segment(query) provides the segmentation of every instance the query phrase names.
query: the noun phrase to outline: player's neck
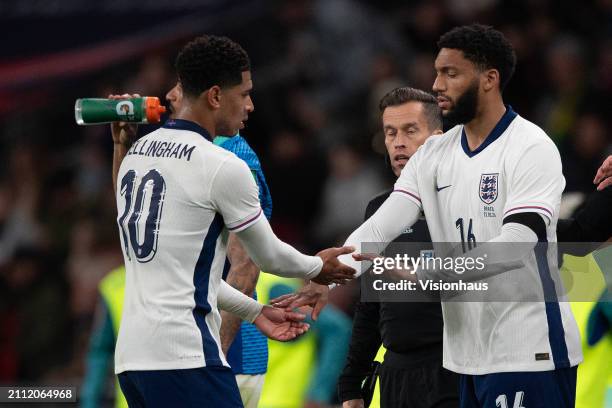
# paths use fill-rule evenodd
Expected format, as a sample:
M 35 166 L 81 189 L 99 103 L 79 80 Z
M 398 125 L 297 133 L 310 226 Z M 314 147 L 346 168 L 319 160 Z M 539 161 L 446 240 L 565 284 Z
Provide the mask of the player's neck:
M 486 139 L 502 117 L 506 111 L 506 108 L 501 99 L 493 103 L 484 103 L 485 109 L 480 109 L 474 119 L 464 125 L 465 132 L 469 148 L 472 151 L 476 150 Z
M 177 120 L 178 119 L 191 121 L 196 123 L 209 132 L 210 135 L 213 139 L 216 135 L 216 130 L 211 116 L 204 114 L 195 109 L 189 104 L 186 104 L 179 109 L 174 116 Z

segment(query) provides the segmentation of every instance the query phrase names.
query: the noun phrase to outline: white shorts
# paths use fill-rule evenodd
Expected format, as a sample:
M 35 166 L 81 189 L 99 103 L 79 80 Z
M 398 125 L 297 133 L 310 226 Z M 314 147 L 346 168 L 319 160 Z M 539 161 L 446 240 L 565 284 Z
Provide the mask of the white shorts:
M 245 408 L 257 408 L 264 382 L 265 374 L 252 375 L 238 374 L 236 378 L 242 401 Z

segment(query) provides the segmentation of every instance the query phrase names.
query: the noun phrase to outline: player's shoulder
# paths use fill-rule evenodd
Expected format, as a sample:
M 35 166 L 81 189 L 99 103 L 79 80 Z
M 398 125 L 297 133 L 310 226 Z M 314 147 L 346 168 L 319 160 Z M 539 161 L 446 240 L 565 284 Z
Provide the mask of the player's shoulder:
M 213 145 L 213 149 L 219 149 L 217 157 L 219 165 L 217 175 L 223 174 L 225 179 L 230 180 L 235 177 L 240 177 L 248 175 L 251 176 L 251 170 L 246 162 L 238 157 L 236 154 L 221 147 Z
M 214 178 L 221 176 L 222 179 L 227 180 L 238 175 L 244 175 L 245 171 L 250 175 L 250 170 L 244 161 L 238 158 L 233 152 L 215 144 L 205 136 L 197 132 L 188 130 L 178 129 L 167 129 L 161 128 L 164 133 L 162 138 L 167 141 L 179 141 L 193 147 L 192 160 L 193 164 L 202 168 Z
M 558 148 L 552 140 L 543 129 L 536 124 L 526 119 L 519 115 L 517 115 L 514 121 L 514 130 L 512 134 L 512 146 L 514 146 L 517 153 L 522 155 L 529 150 L 535 148 L 539 151 L 554 153 L 557 157 L 559 155 Z
M 236 155 L 240 159 L 247 163 L 250 169 L 256 170 L 260 168 L 261 166 L 259 159 L 256 153 L 244 138 L 239 134 L 235 136 L 227 138 L 223 138 L 218 145 L 224 149 Z M 218 141 L 215 138 L 215 143 Z
M 513 136 L 517 142 L 519 140 L 521 145 L 528 146 L 535 144 L 540 144 L 544 145 L 555 146 L 554 143 L 542 128 L 536 124 L 517 114 L 513 124 L 514 128 Z

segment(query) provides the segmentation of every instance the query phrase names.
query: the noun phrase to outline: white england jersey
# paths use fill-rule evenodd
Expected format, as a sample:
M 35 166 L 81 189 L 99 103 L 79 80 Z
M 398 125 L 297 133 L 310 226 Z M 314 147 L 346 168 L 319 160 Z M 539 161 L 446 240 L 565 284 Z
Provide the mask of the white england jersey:
M 442 135 L 430 137 L 408 162 L 396 184 L 393 193 L 407 197 L 423 209 L 433 242 L 485 242 L 501 234 L 503 219 L 509 215 L 527 212 L 540 213 L 546 221 L 548 242 L 556 242 L 556 230 L 561 194 L 565 186 L 558 149 L 540 127 L 519 116 L 508 106 L 507 111 L 482 145 L 472 153 L 468 148 L 463 125 L 457 126 Z M 444 330 L 443 364 L 446 368 L 459 373 L 477 375 L 497 372 L 542 371 L 578 365 L 581 360 L 579 333 L 568 302 L 518 302 L 443 302 Z M 510 271 L 506 274 L 526 273 L 535 276 L 534 285 L 541 293 L 548 292 L 547 297 L 554 296 L 556 283 L 550 273 L 548 265 L 556 262 L 556 249 L 549 247 L 547 251 L 533 252 L 526 261 L 525 269 Z
M 262 217 L 257 187 L 246 164 L 231 153 L 213 144 L 206 130 L 193 122 L 182 120 L 170 120 L 161 128 L 136 141 L 121 164 L 117 182 L 118 221 L 126 268 L 126 282 L 124 306 L 115 355 L 115 371 L 182 369 L 210 366 L 228 366 L 220 346 L 219 331 L 221 320 L 217 307 L 217 294 L 226 257 L 227 230 L 240 231 L 254 224 Z

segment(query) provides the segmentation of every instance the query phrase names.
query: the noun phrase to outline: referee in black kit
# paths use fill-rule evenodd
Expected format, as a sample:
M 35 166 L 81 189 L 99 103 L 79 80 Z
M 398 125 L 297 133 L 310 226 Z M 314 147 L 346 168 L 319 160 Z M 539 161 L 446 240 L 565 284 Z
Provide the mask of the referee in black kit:
M 369 302 L 359 301 L 355 310 L 352 336 L 346 364 L 338 383 L 340 399 L 344 408 L 364 407 L 369 398 L 362 393 L 361 386 L 363 381 L 372 371 L 372 363 L 382 343 L 387 350 L 380 371 L 381 407 L 447 408 L 458 407 L 458 376 L 442 367 L 443 319 L 439 302 Z M 412 88 L 405 87 L 395 89 L 383 97 L 379 104 L 382 120 L 385 144 L 393 173 L 398 177 L 409 159 L 431 134 L 442 134 L 442 117 L 436 99 L 426 92 Z M 432 242 L 425 219 L 421 219 L 393 242 Z M 391 193 L 389 191 L 371 200 L 366 209 L 365 220 L 374 214 Z

